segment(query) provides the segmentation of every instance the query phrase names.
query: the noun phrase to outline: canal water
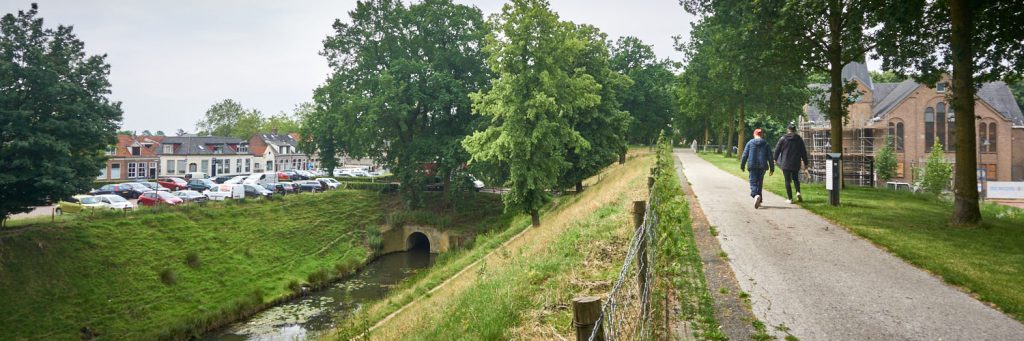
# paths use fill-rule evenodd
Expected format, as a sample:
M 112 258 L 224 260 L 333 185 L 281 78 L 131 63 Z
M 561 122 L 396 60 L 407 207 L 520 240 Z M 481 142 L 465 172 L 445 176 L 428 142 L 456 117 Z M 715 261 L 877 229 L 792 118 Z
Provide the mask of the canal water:
M 272 307 L 249 318 L 208 334 L 203 340 L 301 340 L 332 328 L 347 319 L 362 306 L 382 298 L 392 286 L 416 272 L 433 264 L 435 256 L 422 247 L 408 251 L 385 255 L 368 264 L 359 272 L 328 287 L 291 301 Z

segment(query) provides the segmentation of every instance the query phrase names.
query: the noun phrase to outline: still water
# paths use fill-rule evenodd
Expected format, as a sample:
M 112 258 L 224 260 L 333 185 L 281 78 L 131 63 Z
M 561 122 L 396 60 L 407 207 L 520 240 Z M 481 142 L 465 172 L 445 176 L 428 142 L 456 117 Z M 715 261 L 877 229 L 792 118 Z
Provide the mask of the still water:
M 249 318 L 208 334 L 203 339 L 208 340 L 300 340 L 332 328 L 347 319 L 364 304 L 370 303 L 383 297 L 392 286 L 413 274 L 418 270 L 431 266 L 435 257 L 425 249 L 414 249 L 409 251 L 385 255 L 370 263 L 358 273 L 328 287 L 288 302 L 272 307 Z

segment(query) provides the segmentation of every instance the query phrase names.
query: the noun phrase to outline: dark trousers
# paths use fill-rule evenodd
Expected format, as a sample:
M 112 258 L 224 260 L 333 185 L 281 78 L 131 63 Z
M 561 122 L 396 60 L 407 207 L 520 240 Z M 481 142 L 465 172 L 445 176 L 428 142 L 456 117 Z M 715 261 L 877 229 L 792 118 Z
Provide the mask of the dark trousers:
M 799 170 L 782 170 L 785 180 L 785 185 L 788 199 L 792 200 L 793 198 L 791 187 L 791 180 L 797 192 L 800 192 Z
M 762 195 L 762 191 L 764 176 L 767 170 L 765 169 L 749 169 L 749 180 L 751 192 L 750 196 L 754 197 L 758 195 Z

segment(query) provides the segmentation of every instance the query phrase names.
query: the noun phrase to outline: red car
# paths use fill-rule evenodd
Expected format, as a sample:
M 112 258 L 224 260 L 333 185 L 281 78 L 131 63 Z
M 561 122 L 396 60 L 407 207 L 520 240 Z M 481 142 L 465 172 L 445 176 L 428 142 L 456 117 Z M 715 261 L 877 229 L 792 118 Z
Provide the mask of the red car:
M 157 183 L 161 186 L 170 190 L 173 191 L 183 190 L 188 188 L 188 183 L 184 179 L 171 177 L 173 178 L 164 178 L 158 179 Z
M 286 173 L 279 171 L 277 173 L 278 180 L 286 180 L 284 181 L 290 180 L 290 177 Z
M 181 198 L 167 192 L 161 191 L 151 191 L 142 194 L 137 201 L 140 206 L 174 205 L 178 205 L 184 202 Z

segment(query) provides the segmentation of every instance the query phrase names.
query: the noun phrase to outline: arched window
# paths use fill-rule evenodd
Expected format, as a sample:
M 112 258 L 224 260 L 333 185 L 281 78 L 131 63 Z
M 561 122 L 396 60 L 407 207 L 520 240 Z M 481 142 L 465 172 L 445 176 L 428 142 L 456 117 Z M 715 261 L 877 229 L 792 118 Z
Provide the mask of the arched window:
M 935 141 L 935 115 L 934 110 L 931 106 L 925 109 L 924 115 L 925 135 L 925 151 L 931 151 Z
M 945 104 L 941 102 L 936 104 L 936 118 L 935 116 L 936 129 L 935 134 L 940 144 L 946 149 L 947 143 L 946 134 L 947 126 Z
M 896 126 L 896 130 L 895 147 L 896 152 L 904 152 L 904 124 L 901 122 L 897 122 Z
M 977 132 L 978 136 L 978 151 L 981 153 L 988 153 L 988 148 L 989 144 L 987 124 L 982 122 L 983 123 L 979 123 Z
M 988 152 L 991 153 L 997 153 L 997 140 L 996 123 L 988 123 L 988 138 L 990 142 Z
M 954 152 L 956 151 L 957 144 L 956 133 L 955 120 L 955 116 L 954 111 L 952 106 L 947 108 L 948 136 L 948 142 L 947 151 Z

